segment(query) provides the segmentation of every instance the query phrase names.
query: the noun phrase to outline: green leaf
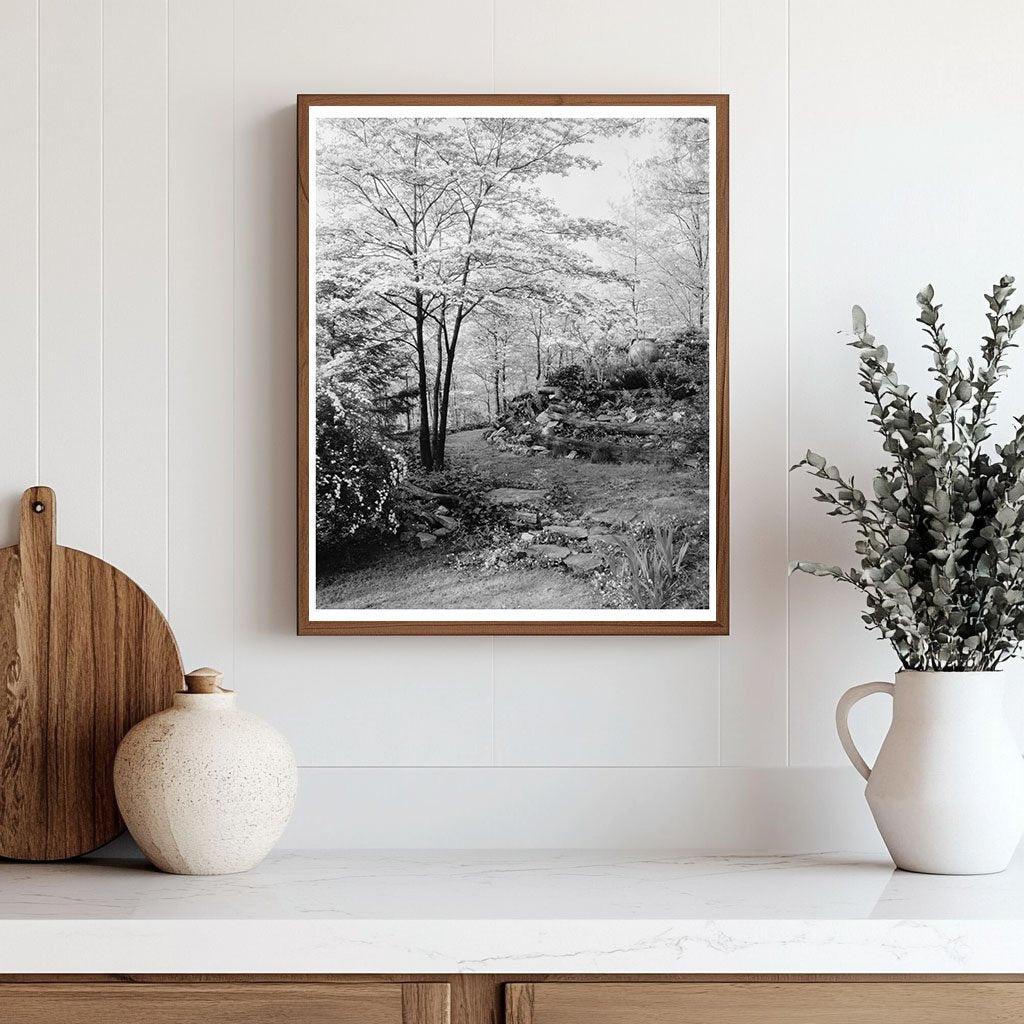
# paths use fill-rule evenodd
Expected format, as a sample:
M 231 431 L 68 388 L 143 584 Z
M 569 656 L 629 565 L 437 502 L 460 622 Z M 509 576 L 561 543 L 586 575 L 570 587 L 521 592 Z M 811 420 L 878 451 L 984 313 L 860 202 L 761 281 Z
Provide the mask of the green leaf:
M 994 446 L 989 438 L 998 420 L 994 410 L 1008 370 L 1007 354 L 1015 331 L 1024 327 L 1024 305 L 1011 311 L 1012 278 L 1003 277 L 987 297 L 989 331 L 979 358 L 961 358 L 948 342 L 931 284 L 918 293 L 919 323 L 928 329 L 924 347 L 931 357 L 935 388 L 920 398 L 899 382 L 889 351 L 870 334 L 862 307 L 852 307 L 859 382 L 867 397 L 868 421 L 879 434 L 888 462 L 872 476 L 872 502 L 823 457 L 810 453 L 803 462 L 829 489 L 815 488 L 815 499 L 827 505 L 826 513 L 854 529 L 859 568 L 844 571 L 821 562 L 795 562 L 792 570 L 835 578 L 862 591 L 867 605 L 863 624 L 891 643 L 904 668 L 919 670 L 990 670 L 1017 651 L 1024 638 L 1024 418 L 1016 417 L 1009 440 Z

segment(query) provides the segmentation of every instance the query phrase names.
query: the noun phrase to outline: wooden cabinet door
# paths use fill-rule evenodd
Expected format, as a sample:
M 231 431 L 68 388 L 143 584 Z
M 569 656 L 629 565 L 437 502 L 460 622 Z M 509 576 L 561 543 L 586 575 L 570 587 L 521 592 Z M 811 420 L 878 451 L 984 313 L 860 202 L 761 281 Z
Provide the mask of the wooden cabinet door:
M 862 982 L 716 983 L 562 983 L 508 984 L 505 990 L 506 1024 L 1009 1024 L 1024 1021 L 1024 984 L 1013 982 Z
M 287 983 L 253 982 L 249 983 L 109 983 L 98 984 L 32 983 L 0 983 L 0 1020 L 5 1024 L 449 1024 L 449 985 L 440 984 Z

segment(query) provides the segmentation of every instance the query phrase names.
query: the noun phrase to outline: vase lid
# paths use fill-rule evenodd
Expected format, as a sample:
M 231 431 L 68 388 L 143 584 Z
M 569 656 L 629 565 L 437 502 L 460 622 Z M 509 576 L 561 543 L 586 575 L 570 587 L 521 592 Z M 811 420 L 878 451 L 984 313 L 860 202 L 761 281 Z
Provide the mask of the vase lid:
M 219 670 L 208 667 L 203 667 L 191 671 L 185 674 L 184 679 L 186 689 L 182 693 L 201 695 L 233 693 L 233 691 L 225 689 L 220 685 L 224 674 Z

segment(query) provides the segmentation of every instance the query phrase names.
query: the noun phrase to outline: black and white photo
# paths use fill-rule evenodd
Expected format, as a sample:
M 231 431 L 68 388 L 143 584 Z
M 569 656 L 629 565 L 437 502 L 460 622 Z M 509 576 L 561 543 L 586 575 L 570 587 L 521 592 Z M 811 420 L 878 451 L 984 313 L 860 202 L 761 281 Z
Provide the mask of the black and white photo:
M 329 96 L 300 105 L 300 463 L 300 618 L 317 632 L 354 631 L 353 625 L 409 623 L 411 631 L 481 631 L 481 624 L 519 632 L 714 632 L 723 629 L 725 585 L 725 231 L 724 109 L 718 96 L 683 102 L 580 97 L 559 106 L 517 102 L 376 103 Z

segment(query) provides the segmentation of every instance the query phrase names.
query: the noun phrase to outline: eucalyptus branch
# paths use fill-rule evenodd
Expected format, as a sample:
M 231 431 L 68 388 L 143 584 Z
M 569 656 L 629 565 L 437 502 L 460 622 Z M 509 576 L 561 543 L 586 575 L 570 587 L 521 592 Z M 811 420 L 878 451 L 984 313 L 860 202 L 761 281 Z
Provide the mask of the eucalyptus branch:
M 848 570 L 818 562 L 795 561 L 791 571 L 831 577 L 864 593 L 868 609 L 862 617 L 866 627 L 891 643 L 905 668 L 939 670 L 988 670 L 1016 654 L 1024 641 L 1024 417 L 1016 418 L 1014 437 L 1003 446 L 988 447 L 999 384 L 1008 372 L 1007 357 L 1017 330 L 1024 325 L 1024 305 L 1010 311 L 1013 277 L 1003 277 L 986 297 L 990 332 L 983 340 L 980 361 L 962 363 L 948 340 L 930 284 L 918 294 L 919 321 L 925 332 L 935 390 L 927 396 L 927 414 L 915 408 L 909 389 L 900 383 L 888 352 L 869 331 L 863 309 L 853 307 L 854 347 L 859 350 L 859 384 L 869 397 L 869 421 L 883 439 L 883 449 L 893 462 L 876 470 L 869 498 L 822 457 L 811 451 L 792 468 L 804 467 L 823 484 L 815 487 L 814 500 L 830 506 L 827 513 L 857 527 L 860 568 Z

